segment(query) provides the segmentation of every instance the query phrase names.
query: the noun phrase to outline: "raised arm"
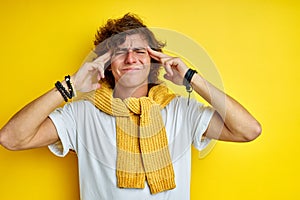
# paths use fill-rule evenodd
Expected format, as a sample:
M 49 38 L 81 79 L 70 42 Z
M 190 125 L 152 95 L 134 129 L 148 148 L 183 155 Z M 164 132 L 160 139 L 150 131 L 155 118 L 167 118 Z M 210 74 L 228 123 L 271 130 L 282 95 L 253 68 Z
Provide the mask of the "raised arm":
M 12 150 L 18 150 L 34 148 L 45 146 L 54 143 L 59 140 L 56 128 L 48 116 L 53 111 L 65 101 L 59 92 L 55 87 L 43 95 L 27 105 L 14 115 L 0 131 L 0 144 L 6 148 Z M 83 92 L 88 92 L 96 89 L 100 87 L 99 83 L 94 83 L 93 80 L 96 73 L 97 81 L 104 77 L 104 65 L 110 58 L 110 53 L 106 53 L 92 62 L 86 63 L 71 77 L 73 83 L 73 87 L 78 91 Z M 65 81 L 61 83 L 67 88 Z
M 14 115 L 8 122 L 0 131 L 0 144 L 6 148 L 10 150 L 19 150 L 39 147 L 47 145 L 55 142 L 59 139 L 55 128 L 48 116 L 51 112 L 63 102 L 63 99 L 59 92 L 55 89 L 53 89 L 48 92 L 42 96 L 33 101 L 27 105 Z
M 217 112 L 215 112 L 213 116 L 206 132 L 206 136 L 210 138 L 215 139 L 226 141 L 243 142 L 252 141 L 260 135 L 261 131 L 261 127 L 257 120 L 239 103 L 234 99 L 217 88 L 210 83 L 205 80 L 201 75 L 195 74 L 191 80 L 191 84 L 195 91 L 200 95 L 215 108 Z
M 235 100 L 231 97 L 220 90 L 207 81 L 199 74 L 195 74 L 191 80 L 191 84 L 194 90 L 201 96 L 209 103 L 213 106 L 216 111 L 213 116 L 211 120 L 205 135 L 209 138 L 227 141 L 244 142 L 253 140 L 260 135 L 261 131 L 261 127 L 257 120 L 240 104 Z M 188 70 L 188 68 L 183 61 L 179 58 L 172 57 L 162 53 L 153 50 L 148 47 L 148 51 L 151 57 L 162 63 L 163 66 L 165 67 L 166 73 L 164 77 L 169 80 L 178 85 L 182 85 L 184 76 Z

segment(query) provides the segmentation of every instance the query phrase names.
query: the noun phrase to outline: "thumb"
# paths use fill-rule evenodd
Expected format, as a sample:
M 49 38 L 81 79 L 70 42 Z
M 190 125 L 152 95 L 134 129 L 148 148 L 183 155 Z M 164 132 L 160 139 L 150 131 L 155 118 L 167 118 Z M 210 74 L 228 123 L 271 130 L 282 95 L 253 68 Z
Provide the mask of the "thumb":
M 172 81 L 172 76 L 166 73 L 165 75 L 164 73 L 164 78 L 170 81 Z

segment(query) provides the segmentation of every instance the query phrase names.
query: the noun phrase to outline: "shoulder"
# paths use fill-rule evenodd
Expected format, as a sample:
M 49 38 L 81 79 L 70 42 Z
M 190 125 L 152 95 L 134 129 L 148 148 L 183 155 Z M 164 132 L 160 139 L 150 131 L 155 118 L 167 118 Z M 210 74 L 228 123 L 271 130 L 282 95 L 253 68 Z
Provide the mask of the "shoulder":
M 196 121 L 203 117 L 207 118 L 211 118 L 212 113 L 215 112 L 213 108 L 204 104 L 193 98 L 189 99 L 185 97 L 180 96 L 176 96 L 165 108 L 163 112 L 168 118 L 178 118 L 190 121 Z
M 62 107 L 57 108 L 53 113 L 56 114 L 64 114 L 75 115 L 79 114 L 79 115 L 87 112 L 94 111 L 96 108 L 90 101 L 86 100 L 77 100 L 79 101 L 74 101 L 66 104 Z
M 185 97 L 177 95 L 166 107 L 166 109 L 181 109 L 187 111 L 187 110 L 196 109 L 203 107 L 204 107 L 204 104 L 200 102 L 193 98 L 189 99 Z
M 95 107 L 92 102 L 91 102 L 87 100 L 76 100 L 78 101 L 74 101 L 70 103 L 67 103 L 64 107 L 64 108 L 69 109 L 83 109 L 81 108 L 88 109 L 94 109 Z

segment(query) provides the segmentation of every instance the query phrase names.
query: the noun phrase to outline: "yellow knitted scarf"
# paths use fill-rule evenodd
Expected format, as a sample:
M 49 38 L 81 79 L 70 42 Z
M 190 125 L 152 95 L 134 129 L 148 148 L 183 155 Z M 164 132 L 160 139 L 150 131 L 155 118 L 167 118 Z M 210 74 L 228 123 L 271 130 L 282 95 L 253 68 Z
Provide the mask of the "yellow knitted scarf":
M 152 194 L 175 188 L 175 176 L 169 150 L 165 127 L 161 115 L 161 109 L 165 107 L 176 95 L 169 92 L 168 88 L 162 85 L 158 85 L 151 88 L 147 97 L 135 98 L 130 98 L 123 100 L 117 98 L 113 98 L 113 92 L 107 83 L 103 82 L 100 89 L 96 91 L 94 95 L 90 95 L 86 98 L 93 102 L 98 109 L 108 114 L 116 117 L 117 153 L 117 168 L 116 172 L 118 188 L 144 188 L 146 179 Z

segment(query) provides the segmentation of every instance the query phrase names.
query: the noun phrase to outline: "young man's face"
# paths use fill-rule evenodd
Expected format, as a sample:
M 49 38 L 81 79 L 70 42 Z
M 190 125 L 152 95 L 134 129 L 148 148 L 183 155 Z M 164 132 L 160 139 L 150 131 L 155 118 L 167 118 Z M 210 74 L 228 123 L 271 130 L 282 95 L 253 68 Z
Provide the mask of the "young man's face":
M 148 77 L 150 70 L 151 59 L 148 53 L 147 49 L 148 43 L 143 37 L 138 34 L 133 34 L 135 35 L 130 35 L 126 36 L 126 40 L 122 45 L 118 46 L 113 53 L 111 61 L 111 67 L 113 75 L 115 79 L 115 85 L 120 84 L 124 87 L 132 88 L 140 86 L 144 84 L 148 84 Z

